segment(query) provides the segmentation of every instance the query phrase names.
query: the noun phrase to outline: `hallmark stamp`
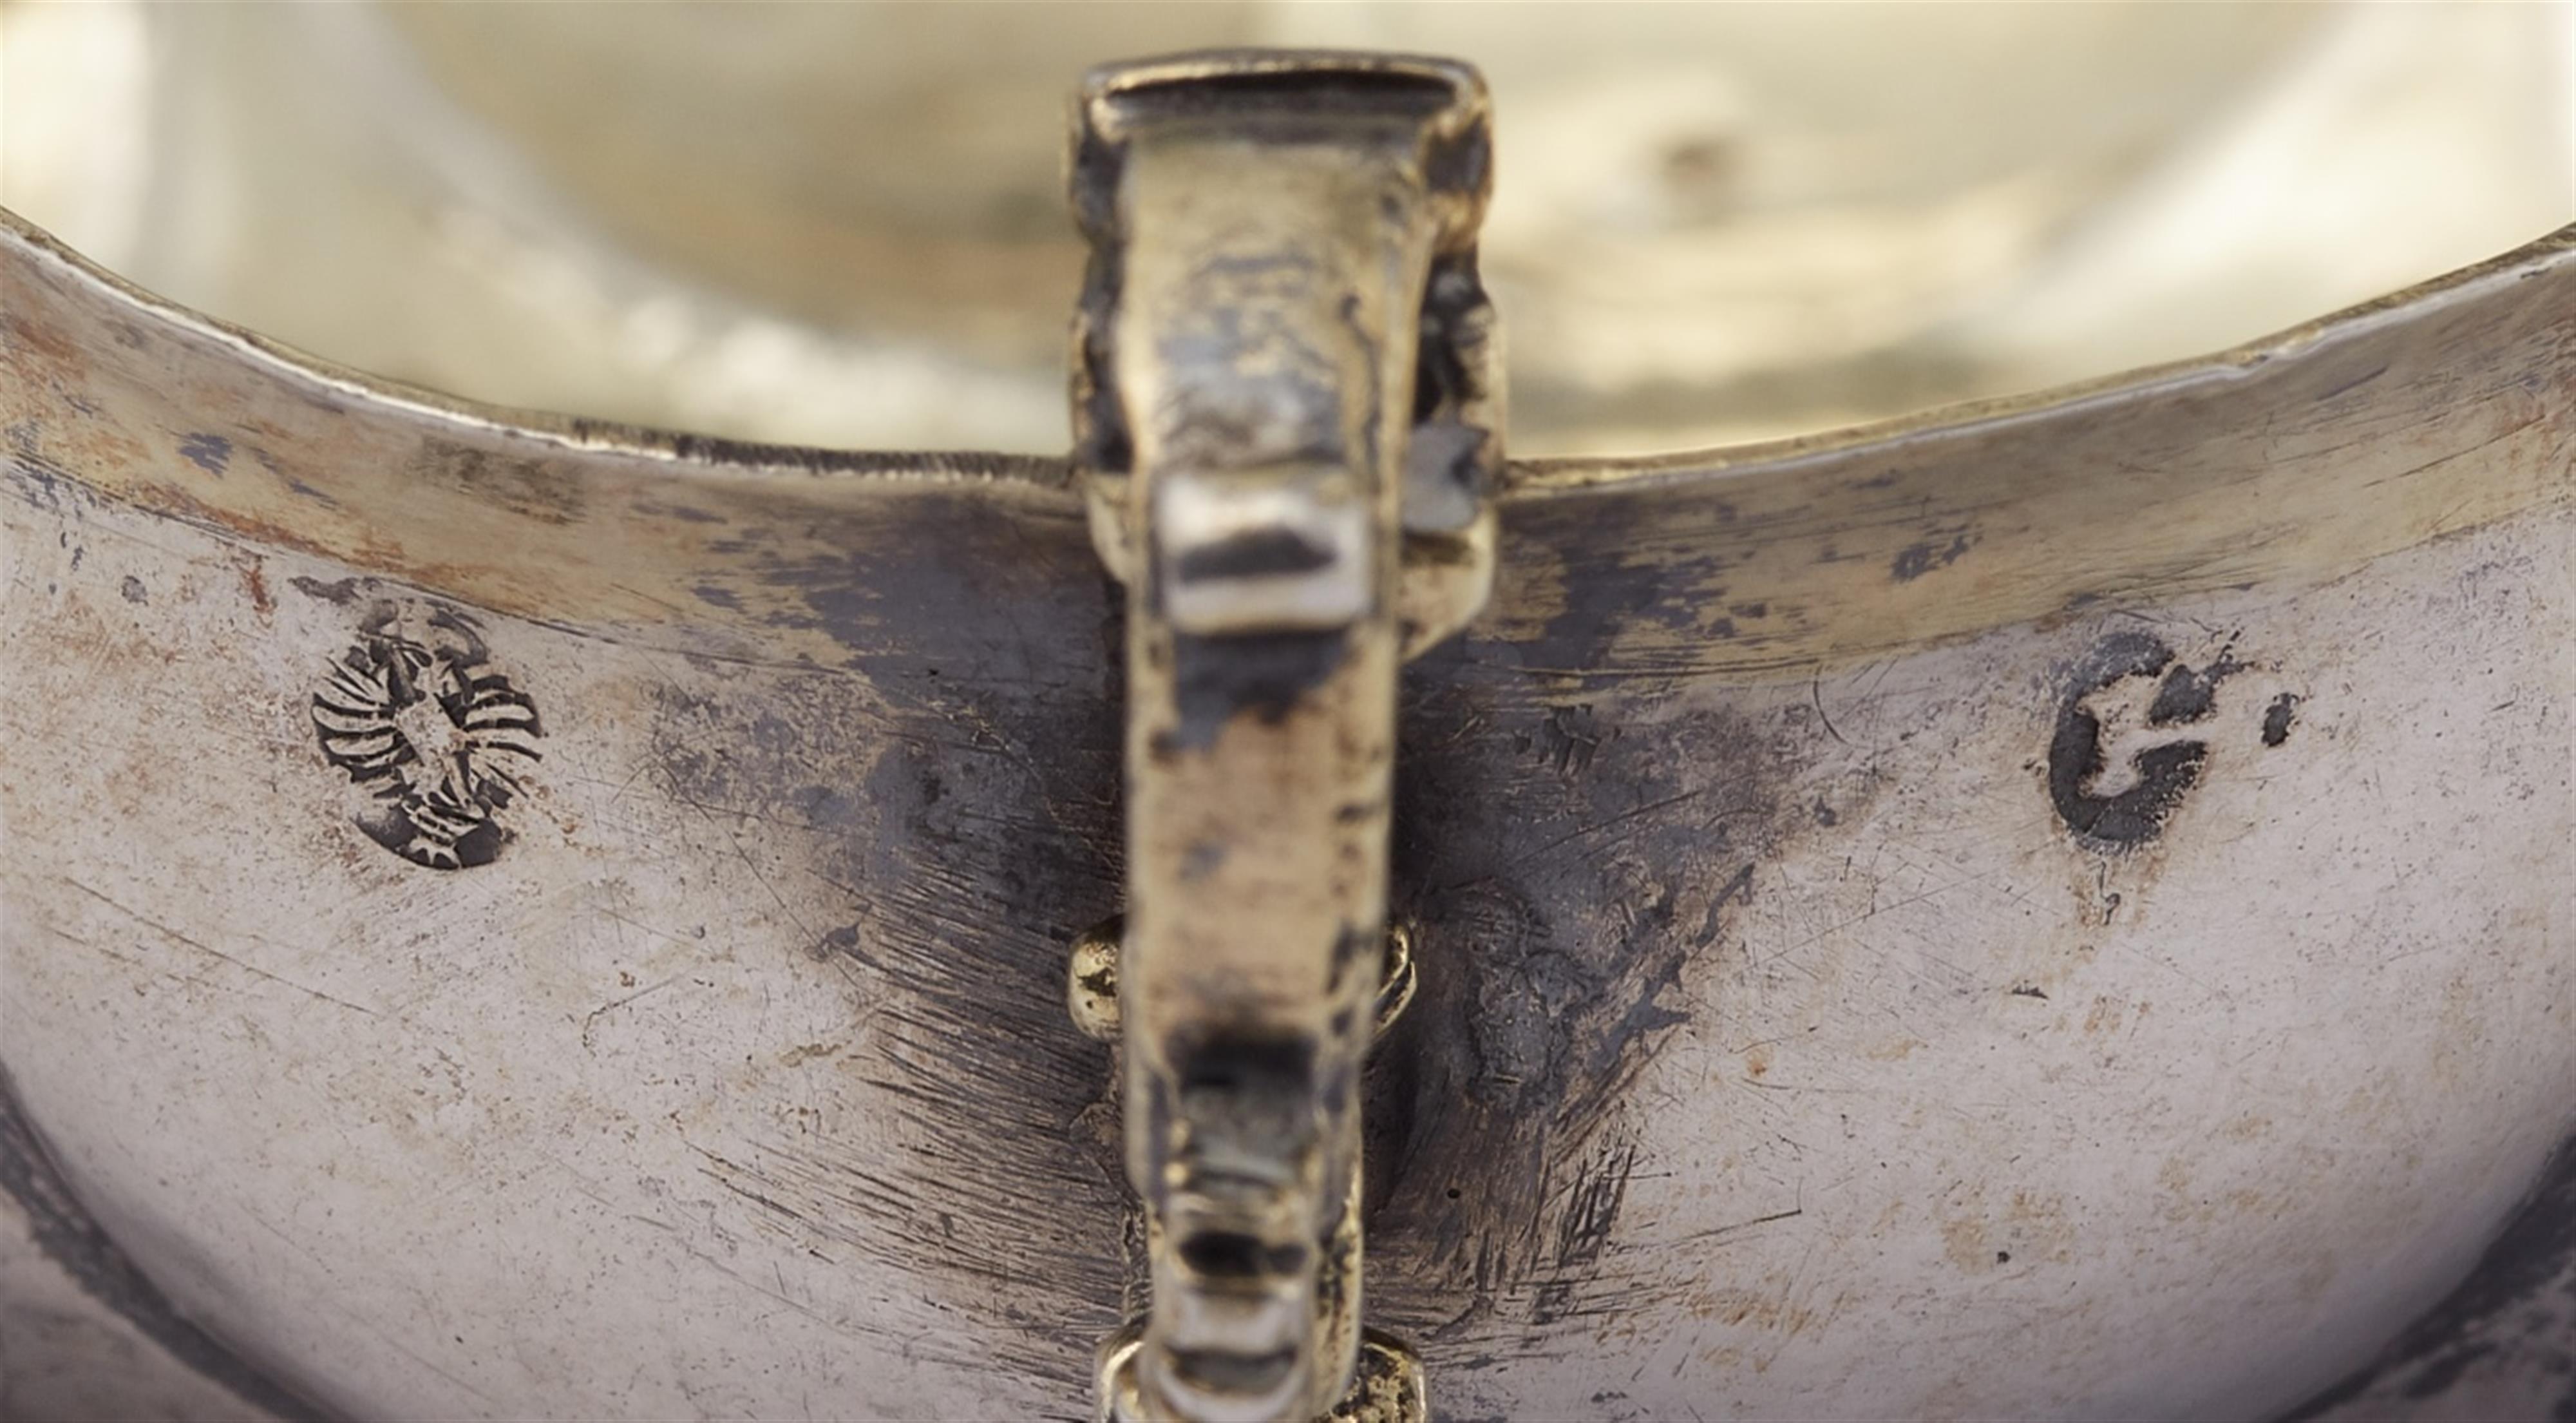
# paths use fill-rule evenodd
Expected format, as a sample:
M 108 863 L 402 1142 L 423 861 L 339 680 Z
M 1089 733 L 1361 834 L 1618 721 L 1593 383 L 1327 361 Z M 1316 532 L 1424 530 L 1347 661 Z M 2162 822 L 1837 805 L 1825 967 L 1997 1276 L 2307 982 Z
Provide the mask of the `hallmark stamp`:
M 488 648 L 475 621 L 447 609 L 379 603 L 312 699 L 311 714 L 323 755 L 363 793 L 364 804 L 353 820 L 372 840 L 415 864 L 451 871 L 490 863 L 511 837 L 501 815 L 527 789 L 522 777 L 541 756 L 535 745 L 542 731 L 534 701 L 491 665 Z

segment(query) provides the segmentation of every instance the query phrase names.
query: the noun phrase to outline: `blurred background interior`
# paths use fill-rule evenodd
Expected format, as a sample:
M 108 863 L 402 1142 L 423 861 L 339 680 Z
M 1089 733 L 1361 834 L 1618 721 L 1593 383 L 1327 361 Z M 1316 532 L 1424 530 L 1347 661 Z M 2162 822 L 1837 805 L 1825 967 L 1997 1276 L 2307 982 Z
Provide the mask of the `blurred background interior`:
M 2244 341 L 2502 251 L 2576 219 L 2576 6 L 2549 4 L 830 4 L 0 3 L 0 202 L 127 278 L 188 305 L 361 370 L 481 400 L 748 438 L 851 447 L 1064 449 L 1063 339 L 1082 260 L 1059 189 L 1065 98 L 1096 61 L 1214 44 L 1323 45 L 1453 53 L 1484 67 L 1497 105 L 1499 176 L 1483 257 L 1507 326 L 1516 454 L 1637 452 L 1789 434 L 2116 372 Z

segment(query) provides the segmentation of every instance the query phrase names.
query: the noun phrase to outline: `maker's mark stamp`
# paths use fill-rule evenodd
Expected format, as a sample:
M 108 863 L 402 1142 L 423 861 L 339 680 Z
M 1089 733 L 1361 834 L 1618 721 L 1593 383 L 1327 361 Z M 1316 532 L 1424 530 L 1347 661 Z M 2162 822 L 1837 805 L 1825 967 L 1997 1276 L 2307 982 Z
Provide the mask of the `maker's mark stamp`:
M 374 841 L 417 865 L 450 870 L 487 864 L 511 834 L 498 817 L 526 788 L 522 776 L 538 758 L 539 719 L 533 700 L 492 667 L 480 629 L 472 620 L 449 610 L 380 603 L 313 698 L 311 713 L 322 751 L 367 797 L 355 823 Z

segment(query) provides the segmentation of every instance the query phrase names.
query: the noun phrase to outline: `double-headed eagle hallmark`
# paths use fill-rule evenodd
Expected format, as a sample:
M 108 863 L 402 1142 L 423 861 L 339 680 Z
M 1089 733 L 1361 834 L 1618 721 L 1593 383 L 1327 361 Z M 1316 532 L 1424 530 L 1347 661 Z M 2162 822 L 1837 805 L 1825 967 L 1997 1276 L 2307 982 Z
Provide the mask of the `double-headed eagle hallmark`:
M 366 804 L 355 820 L 367 837 L 414 864 L 451 871 L 490 863 L 510 836 L 498 817 L 524 789 L 523 775 L 538 759 L 539 718 L 533 701 L 490 665 L 482 634 L 473 620 L 444 609 L 379 607 L 311 699 L 310 714 L 324 757 L 364 793 Z

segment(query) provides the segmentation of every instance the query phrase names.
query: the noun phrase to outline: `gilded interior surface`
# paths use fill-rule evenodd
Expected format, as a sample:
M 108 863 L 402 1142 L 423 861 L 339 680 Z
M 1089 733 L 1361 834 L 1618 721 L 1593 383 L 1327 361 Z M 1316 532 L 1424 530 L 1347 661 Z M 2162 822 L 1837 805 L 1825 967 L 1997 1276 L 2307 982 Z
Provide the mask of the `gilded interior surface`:
M 1210 45 L 1316 45 L 1457 55 L 1489 76 L 1500 117 L 1500 175 L 1482 265 L 1512 328 L 1516 448 L 1528 455 L 1635 453 L 1808 432 L 2205 354 L 2475 262 L 2576 218 L 2576 36 L 2565 5 L 1674 5 L 1621 3 L 551 6 L 8 4 L 0 5 L 0 200 L 121 274 L 196 308 L 364 370 L 483 400 L 761 440 L 860 448 L 1066 449 L 1062 319 L 1081 289 L 1082 241 L 1063 215 L 1060 164 L 1066 85 L 1089 64 Z

